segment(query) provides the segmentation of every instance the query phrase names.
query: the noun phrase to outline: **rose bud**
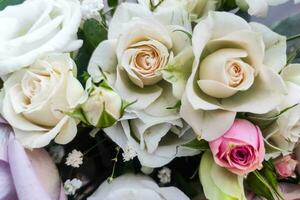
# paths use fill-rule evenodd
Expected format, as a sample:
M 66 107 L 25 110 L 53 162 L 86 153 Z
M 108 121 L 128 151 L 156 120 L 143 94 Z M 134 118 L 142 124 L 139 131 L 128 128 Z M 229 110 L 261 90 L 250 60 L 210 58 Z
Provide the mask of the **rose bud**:
M 100 81 L 100 83 L 96 84 L 92 83 L 90 78 L 86 87 L 88 91 L 89 96 L 85 103 L 81 107 L 88 124 L 92 125 L 99 128 L 105 128 L 113 125 L 121 116 L 123 112 L 122 106 L 123 104 L 121 97 L 107 84 L 105 80 Z
M 298 161 L 294 160 L 291 155 L 287 155 L 276 159 L 274 162 L 275 168 L 278 175 L 280 179 L 284 179 L 286 178 L 295 176 L 295 169 L 298 163 Z
M 215 162 L 222 167 L 226 168 L 230 171 L 236 174 L 240 175 L 244 175 L 250 172 L 262 167 L 262 162 L 264 159 L 265 151 L 262 133 L 259 128 L 250 122 L 246 120 L 236 119 L 231 127 L 224 135 L 217 139 L 209 143 L 212 152 L 214 157 Z

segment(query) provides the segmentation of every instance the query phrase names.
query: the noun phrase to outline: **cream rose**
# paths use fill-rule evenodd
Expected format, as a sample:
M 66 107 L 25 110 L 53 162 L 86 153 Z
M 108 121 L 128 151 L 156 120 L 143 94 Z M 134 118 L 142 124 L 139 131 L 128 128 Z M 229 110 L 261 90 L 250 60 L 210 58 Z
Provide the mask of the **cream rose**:
M 191 30 L 191 25 L 188 20 L 186 12 L 174 11 L 152 13 L 146 8 L 138 4 L 124 3 L 119 6 L 110 23 L 108 36 L 108 40 L 100 43 L 93 54 L 88 67 L 88 72 L 96 83 L 100 80 L 103 72 L 109 83 L 123 99 L 129 102 L 137 102 L 132 105 L 135 109 L 146 110 L 152 115 L 169 115 L 172 111 L 165 109 L 160 109 L 174 106 L 181 96 L 184 89 L 181 76 L 186 76 L 191 70 L 191 65 L 193 58 L 188 34 Z M 174 79 L 169 73 L 170 70 L 184 71 Z M 173 85 L 173 94 L 169 91 Z
M 286 44 L 285 37 L 279 35 L 273 32 L 263 25 L 256 23 L 248 23 L 241 18 L 231 13 L 219 12 L 210 12 L 209 16 L 205 19 L 199 22 L 194 31 L 192 42 L 195 59 L 192 73 L 188 80 L 185 93 L 182 98 L 181 115 L 199 136 L 209 141 L 213 140 L 224 134 L 231 126 L 235 117 L 237 112 L 266 113 L 270 111 L 280 104 L 282 99 L 285 94 L 285 86 L 281 77 L 277 73 L 286 65 Z
M 97 200 L 101 199 L 106 200 L 138 200 L 142 199 L 147 200 L 190 200 L 184 193 L 177 188 L 173 187 L 160 187 L 150 178 L 145 176 L 139 175 L 127 174 L 116 178 L 111 182 L 105 181 L 87 200 Z
M 291 64 L 286 67 L 282 70 L 281 75 L 286 85 L 288 93 L 284 100 L 277 109 L 272 112 L 274 114 L 270 114 L 266 117 L 261 115 L 260 118 L 265 119 L 275 119 L 275 121 L 263 131 L 264 135 L 269 146 L 268 151 L 268 157 L 276 157 L 280 154 L 286 155 L 292 153 L 294 149 L 299 142 L 300 134 L 300 105 L 298 105 L 300 102 L 300 64 Z
M 74 76 L 73 71 L 76 71 L 76 66 L 72 59 L 66 54 L 51 54 L 43 56 L 37 60 L 30 66 L 13 73 L 5 82 L 2 93 L 3 95 L 1 107 L 1 114 L 9 123 L 13 127 L 16 137 L 25 147 L 32 148 L 39 148 L 48 145 L 51 140 L 55 138 L 55 142 L 62 144 L 68 143 L 75 137 L 77 130 L 77 124 L 75 120 L 64 114 L 74 108 L 85 100 L 85 92 L 79 81 Z
M 21 5 L 9 6 L 0 12 L 0 26 L 2 27 L 0 31 L 0 76 L 2 76 L 20 69 L 33 63 L 41 55 L 52 52 L 57 53 L 70 52 L 79 49 L 82 44 L 82 40 L 77 40 L 77 33 L 81 18 L 80 3 L 76 0 L 26 0 Z
M 145 5 L 151 9 L 159 10 L 160 9 L 184 9 L 191 15 L 191 19 L 193 20 L 197 19 L 202 16 L 203 16 L 209 12 L 207 11 L 216 10 L 220 4 L 220 0 L 138 0 L 139 4 Z

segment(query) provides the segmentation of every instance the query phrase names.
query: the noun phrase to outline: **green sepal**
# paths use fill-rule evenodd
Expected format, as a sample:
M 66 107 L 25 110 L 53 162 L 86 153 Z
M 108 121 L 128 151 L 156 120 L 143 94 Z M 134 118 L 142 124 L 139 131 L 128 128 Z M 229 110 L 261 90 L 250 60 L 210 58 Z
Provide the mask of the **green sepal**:
M 269 200 L 275 200 L 280 199 L 284 200 L 278 186 L 278 183 L 276 174 L 275 169 L 271 161 L 264 161 L 262 170 L 256 170 L 248 175 L 246 181 L 250 188 L 254 193 L 258 195 L 266 198 Z
M 203 140 L 193 139 L 195 140 L 193 140 L 186 144 L 182 145 L 183 147 L 187 147 L 193 149 L 203 151 L 209 150 L 209 145 L 207 141 Z

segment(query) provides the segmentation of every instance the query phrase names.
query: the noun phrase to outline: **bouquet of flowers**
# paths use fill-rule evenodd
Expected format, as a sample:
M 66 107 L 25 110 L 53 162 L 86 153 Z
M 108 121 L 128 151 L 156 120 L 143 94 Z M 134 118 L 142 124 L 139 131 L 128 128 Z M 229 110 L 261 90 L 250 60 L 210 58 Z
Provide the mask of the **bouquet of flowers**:
M 63 200 L 67 199 L 110 200 L 252 200 L 256 199 L 279 200 L 300 200 L 300 138 L 300 66 L 297 62 L 300 46 L 300 8 L 297 0 L 288 2 L 299 12 L 271 27 L 257 22 L 268 15 L 268 8 L 285 3 L 289 0 L 139 0 L 135 1 L 101 0 L 1 0 L 0 5 L 0 73 L 1 81 L 0 108 L 0 200 Z M 281 9 L 281 13 L 290 11 Z

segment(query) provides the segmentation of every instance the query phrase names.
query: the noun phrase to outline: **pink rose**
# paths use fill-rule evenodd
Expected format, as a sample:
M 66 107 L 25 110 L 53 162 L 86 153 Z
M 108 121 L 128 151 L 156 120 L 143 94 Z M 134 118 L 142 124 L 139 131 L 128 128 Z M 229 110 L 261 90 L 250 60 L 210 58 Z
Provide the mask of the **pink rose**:
M 295 176 L 295 169 L 298 163 L 298 161 L 294 160 L 291 155 L 287 155 L 282 157 L 281 157 L 275 160 L 274 163 L 276 170 L 277 173 L 280 179 L 289 178 L 287 177 Z
M 262 133 L 258 127 L 254 125 L 249 121 L 240 119 L 236 119 L 231 127 L 224 135 L 217 139 L 209 143 L 212 152 L 214 157 L 215 162 L 219 165 L 226 168 L 230 171 L 234 173 L 239 175 L 243 175 L 262 167 L 262 162 L 264 159 L 265 151 Z

